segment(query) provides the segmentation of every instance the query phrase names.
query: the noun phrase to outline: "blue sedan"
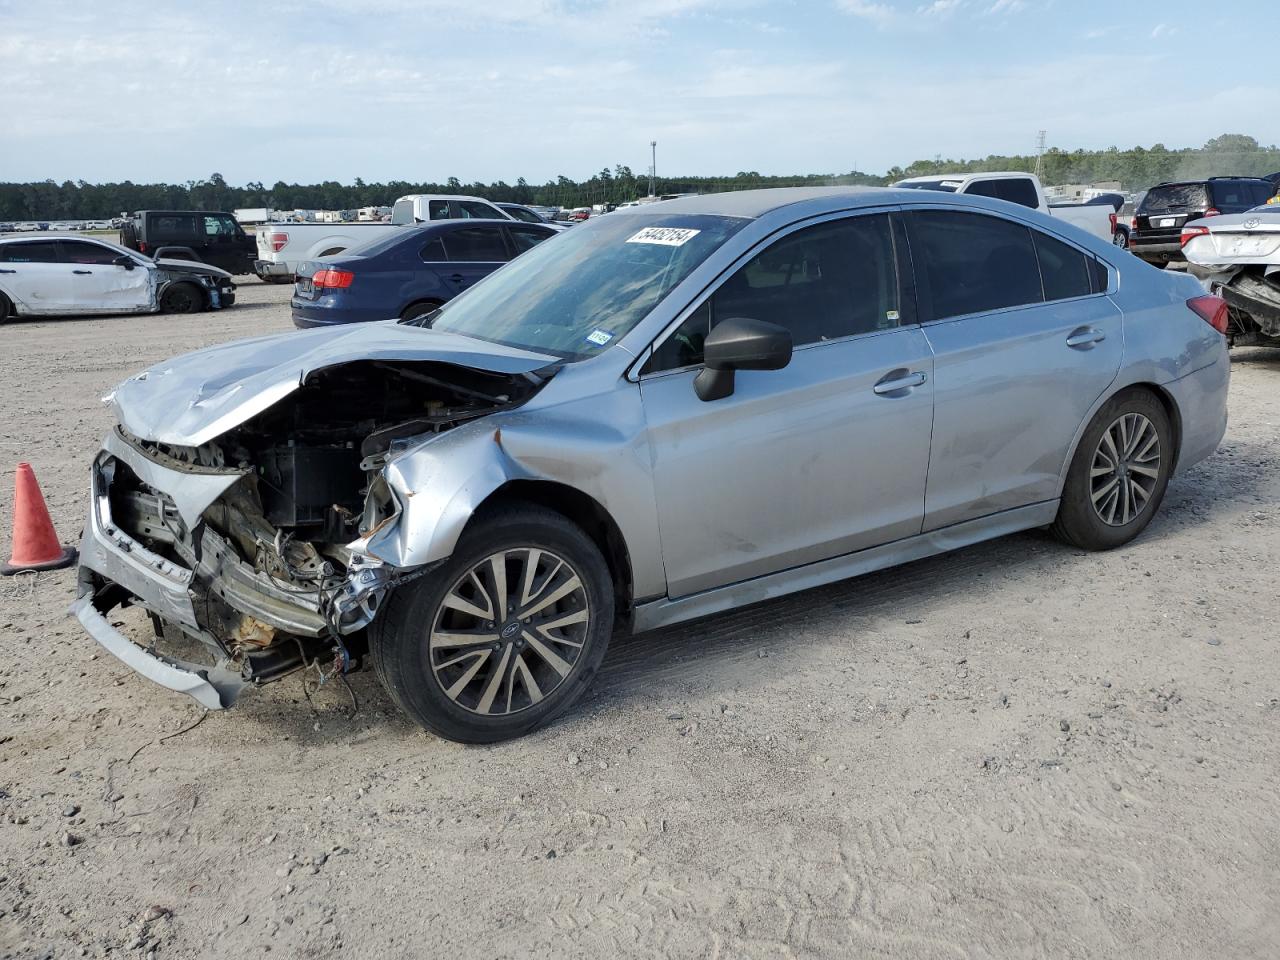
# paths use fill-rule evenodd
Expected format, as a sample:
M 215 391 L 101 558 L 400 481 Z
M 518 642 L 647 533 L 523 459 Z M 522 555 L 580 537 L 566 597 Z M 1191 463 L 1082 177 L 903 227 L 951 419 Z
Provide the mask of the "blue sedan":
M 518 255 L 557 234 L 550 226 L 505 221 L 469 219 L 398 228 L 373 240 L 321 260 L 304 262 L 299 266 L 291 305 L 294 324 L 301 328 L 396 318 L 407 319 L 427 314 Z

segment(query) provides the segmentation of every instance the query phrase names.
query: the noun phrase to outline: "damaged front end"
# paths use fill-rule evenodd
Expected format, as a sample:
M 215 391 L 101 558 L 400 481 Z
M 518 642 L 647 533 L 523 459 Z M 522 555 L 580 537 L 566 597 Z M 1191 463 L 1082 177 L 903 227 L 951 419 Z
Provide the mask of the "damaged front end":
M 393 493 L 387 474 L 401 454 L 461 425 L 522 404 L 544 384 L 550 372 L 481 370 L 433 360 L 361 359 L 304 372 L 281 397 L 233 427 L 194 446 L 143 438 L 121 424 L 108 435 L 93 465 L 91 505 L 82 546 L 79 597 L 73 610 L 88 631 L 121 660 L 160 684 L 189 694 L 210 709 L 230 706 L 246 686 L 269 682 L 314 664 L 331 675 L 357 665 L 363 653 L 362 631 L 377 615 L 384 597 L 398 584 L 429 572 L 440 560 L 401 567 L 377 556 L 369 544 L 388 535 L 400 516 L 400 494 Z M 109 618 L 114 607 L 137 605 L 149 612 L 154 634 L 144 648 L 118 631 Z M 222 378 L 219 385 L 234 394 L 239 387 Z

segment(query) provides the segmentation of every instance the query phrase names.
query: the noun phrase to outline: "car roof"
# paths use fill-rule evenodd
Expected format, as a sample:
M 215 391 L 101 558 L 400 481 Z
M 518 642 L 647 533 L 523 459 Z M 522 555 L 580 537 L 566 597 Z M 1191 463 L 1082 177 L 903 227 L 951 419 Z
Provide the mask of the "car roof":
M 918 190 L 862 186 L 834 186 L 830 187 L 787 187 L 708 194 L 649 203 L 634 207 L 621 207 L 605 216 L 644 216 L 677 214 L 722 216 L 756 219 L 789 207 L 807 205 L 806 213 L 820 213 L 825 211 L 903 203 L 919 204 L 923 201 Z M 940 192 L 928 198 L 929 203 L 969 205 L 972 198 Z

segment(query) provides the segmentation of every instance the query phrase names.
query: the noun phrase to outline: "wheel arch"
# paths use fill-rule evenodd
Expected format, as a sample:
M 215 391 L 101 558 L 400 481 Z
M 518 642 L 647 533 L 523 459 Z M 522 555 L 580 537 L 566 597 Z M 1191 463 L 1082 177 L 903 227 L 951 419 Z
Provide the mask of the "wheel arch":
M 620 528 L 608 511 L 594 498 L 578 489 L 558 481 L 522 478 L 509 480 L 495 489 L 480 502 L 467 524 L 468 528 L 495 509 L 524 503 L 538 505 L 560 514 L 583 530 L 601 551 L 613 579 L 616 616 L 622 618 L 629 617 L 633 598 L 633 580 L 630 553 Z
M 1116 386 L 1099 397 L 1079 426 L 1061 470 L 1058 489 L 1060 495 L 1081 440 L 1101 408 L 1119 395 L 1132 391 L 1143 391 L 1152 394 L 1160 402 L 1169 418 L 1174 450 L 1170 469 L 1171 473 L 1176 470 L 1183 443 L 1183 418 L 1175 398 L 1164 386 L 1149 380 L 1137 380 Z

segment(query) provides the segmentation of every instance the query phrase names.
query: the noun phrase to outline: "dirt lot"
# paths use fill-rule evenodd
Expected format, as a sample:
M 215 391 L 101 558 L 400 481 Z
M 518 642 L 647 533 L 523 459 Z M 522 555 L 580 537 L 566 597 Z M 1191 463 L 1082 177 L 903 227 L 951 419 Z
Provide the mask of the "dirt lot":
M 244 699 L 235 711 L 204 716 L 193 702 L 150 685 L 97 648 L 64 613 L 74 591 L 71 571 L 0 583 L 0 957 L 131 956 L 585 957 L 1260 958 L 1280 954 L 1280 665 L 1275 571 L 1280 568 L 1280 351 L 1244 351 L 1235 358 L 1231 429 L 1220 453 L 1172 483 L 1161 515 L 1133 546 L 1088 556 L 1031 533 L 614 646 L 594 693 L 561 723 L 522 741 L 481 750 L 435 741 L 399 717 L 370 674 L 355 675 L 356 716 L 342 687 L 326 685 L 310 708 L 295 677 Z M 236 308 L 221 314 L 13 324 L 4 328 L 0 376 L 0 522 L 8 532 L 13 463 L 32 460 L 61 533 L 71 539 L 81 526 L 87 464 L 110 421 L 97 398 L 130 372 L 178 352 L 248 334 L 288 329 L 287 289 L 246 282 Z

